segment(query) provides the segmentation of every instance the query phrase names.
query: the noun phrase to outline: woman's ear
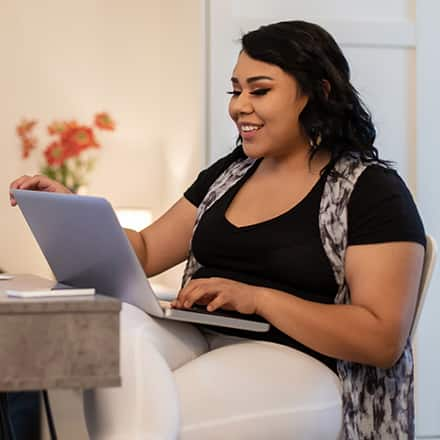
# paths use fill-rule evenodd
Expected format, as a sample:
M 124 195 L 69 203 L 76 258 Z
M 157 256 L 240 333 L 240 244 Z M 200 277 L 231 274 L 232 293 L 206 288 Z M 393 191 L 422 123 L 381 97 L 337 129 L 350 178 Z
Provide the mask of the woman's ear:
M 324 94 L 326 97 L 327 99 L 329 95 L 331 90 L 331 85 L 329 81 L 325 79 L 321 80 L 322 85 Z

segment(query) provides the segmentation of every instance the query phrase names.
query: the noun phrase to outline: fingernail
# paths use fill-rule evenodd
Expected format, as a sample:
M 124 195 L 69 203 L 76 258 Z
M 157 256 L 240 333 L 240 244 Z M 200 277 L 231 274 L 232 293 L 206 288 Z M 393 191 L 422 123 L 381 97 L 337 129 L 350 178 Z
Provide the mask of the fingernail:
M 184 303 L 184 307 L 185 307 L 189 308 L 191 305 L 189 301 L 187 301 Z

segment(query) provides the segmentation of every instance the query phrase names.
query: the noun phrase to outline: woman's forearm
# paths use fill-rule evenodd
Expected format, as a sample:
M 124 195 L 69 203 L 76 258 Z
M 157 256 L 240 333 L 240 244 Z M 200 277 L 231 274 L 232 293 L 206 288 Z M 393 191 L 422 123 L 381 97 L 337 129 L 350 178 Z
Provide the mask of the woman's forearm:
M 146 260 L 147 254 L 146 249 L 146 245 L 144 240 L 142 234 L 133 230 L 123 228 L 125 233 L 126 233 L 127 237 L 131 244 L 145 272 L 146 264 Z
M 325 355 L 340 359 L 353 361 L 385 368 L 392 366 L 400 355 L 402 348 L 398 344 L 399 339 L 397 335 L 391 335 L 381 321 L 374 314 L 364 307 L 353 305 L 322 304 L 305 300 L 287 293 L 271 289 L 259 288 L 259 293 L 257 301 L 257 312 L 272 324 L 285 333 L 307 346 Z

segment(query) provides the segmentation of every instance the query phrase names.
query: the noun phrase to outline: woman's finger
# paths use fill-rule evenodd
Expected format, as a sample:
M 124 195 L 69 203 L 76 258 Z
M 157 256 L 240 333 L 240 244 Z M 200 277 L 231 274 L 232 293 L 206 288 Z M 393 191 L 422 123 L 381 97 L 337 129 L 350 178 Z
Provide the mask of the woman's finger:
M 214 299 L 216 295 L 208 293 L 196 301 L 195 300 L 195 304 L 205 306 Z
M 9 190 L 9 194 L 11 206 L 15 206 L 18 204 L 17 203 L 12 193 L 12 190 L 19 189 L 21 184 L 27 180 L 31 178 L 31 177 L 27 175 L 24 175 L 19 178 L 15 179 L 10 185 Z
M 20 189 L 41 190 L 46 190 L 57 191 L 57 187 L 61 187 L 63 186 L 45 176 L 36 175 L 31 178 L 27 180 L 20 185 Z
M 227 303 L 226 295 L 222 294 L 218 294 L 207 306 L 207 310 L 210 312 L 212 312 L 223 306 Z
M 183 304 L 192 291 L 198 287 L 203 283 L 203 279 L 194 279 L 196 280 L 192 280 L 179 291 L 176 300 L 179 305 L 183 305 Z
M 10 185 L 10 189 L 17 189 L 22 182 L 26 180 L 31 178 L 31 177 L 27 175 L 24 175 L 14 180 Z
M 207 303 L 209 298 L 215 295 L 215 290 L 212 289 L 212 284 L 208 282 L 210 280 L 204 279 L 197 279 L 189 282 L 179 293 L 176 299 L 172 305 L 176 307 L 183 308 L 190 308 L 194 303 L 198 302 Z
M 186 293 L 186 294 L 181 300 L 182 304 L 184 308 L 191 308 L 194 303 L 201 299 L 206 295 L 208 294 L 212 295 L 213 292 L 210 292 L 206 290 L 206 286 L 202 285 L 198 285 L 190 291 Z
M 21 190 L 30 189 L 41 189 L 41 186 L 46 186 L 47 184 L 44 177 L 39 175 L 29 176 L 25 175 L 20 178 L 15 180 L 10 186 L 10 189 L 23 189 Z M 48 182 L 51 180 L 47 178 Z
M 183 299 L 184 297 L 185 299 L 188 290 L 192 289 L 192 287 L 194 283 L 195 282 L 191 280 L 188 284 L 183 287 L 178 293 L 176 298 L 175 299 L 171 304 L 173 306 L 180 308 L 182 307 Z

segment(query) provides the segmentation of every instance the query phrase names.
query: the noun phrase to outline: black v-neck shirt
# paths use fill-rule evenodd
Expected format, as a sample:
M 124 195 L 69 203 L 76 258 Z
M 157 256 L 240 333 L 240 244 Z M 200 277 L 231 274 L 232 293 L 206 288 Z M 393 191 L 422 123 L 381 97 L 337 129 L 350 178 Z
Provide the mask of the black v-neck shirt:
M 202 266 L 192 278 L 222 277 L 257 286 L 262 286 L 283 291 L 309 300 L 324 303 L 332 303 L 337 292 L 337 286 L 332 269 L 321 242 L 319 228 L 319 206 L 325 183 L 326 175 L 322 176 L 307 195 L 297 204 L 286 212 L 272 219 L 248 226 L 237 227 L 226 219 L 225 213 L 236 194 L 255 171 L 261 161 L 259 160 L 248 170 L 243 178 L 229 189 L 202 217 L 192 239 L 192 250 L 197 260 Z M 348 205 L 348 245 L 401 241 L 413 241 L 425 245 L 425 236 L 422 223 L 411 195 L 403 181 L 394 170 L 374 165 L 365 170 L 357 182 Z M 195 206 L 199 205 L 212 183 L 236 158 L 243 154 L 239 148 L 232 153 L 221 159 L 202 172 L 184 195 Z M 224 333 L 273 341 L 294 347 L 312 355 L 334 369 L 334 360 L 308 349 L 271 325 L 271 330 L 265 334 L 220 328 L 215 329 Z

